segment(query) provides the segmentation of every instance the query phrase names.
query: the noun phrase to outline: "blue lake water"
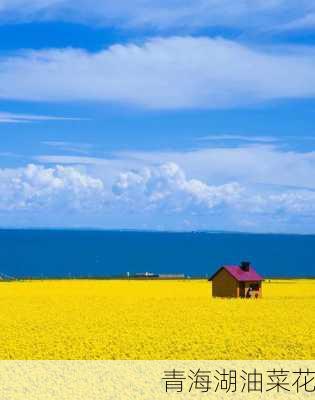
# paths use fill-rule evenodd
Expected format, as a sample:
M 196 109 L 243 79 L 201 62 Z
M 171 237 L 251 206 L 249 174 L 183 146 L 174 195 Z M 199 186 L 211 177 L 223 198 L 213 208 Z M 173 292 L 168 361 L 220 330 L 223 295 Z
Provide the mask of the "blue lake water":
M 240 234 L 236 233 L 180 233 L 74 230 L 0 230 L 0 273 L 16 277 L 28 277 L 97 276 L 143 272 L 168 273 L 209 276 L 222 264 L 234 264 L 244 260 L 250 260 L 260 273 L 266 276 L 315 276 L 315 235 Z

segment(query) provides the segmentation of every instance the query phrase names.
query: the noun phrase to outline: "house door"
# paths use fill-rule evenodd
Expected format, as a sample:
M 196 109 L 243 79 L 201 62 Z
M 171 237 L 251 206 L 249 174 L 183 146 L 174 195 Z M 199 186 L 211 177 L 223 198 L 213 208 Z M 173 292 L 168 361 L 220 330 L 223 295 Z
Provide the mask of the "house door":
M 239 288 L 240 292 L 240 297 L 244 298 L 245 296 L 245 282 L 240 282 Z

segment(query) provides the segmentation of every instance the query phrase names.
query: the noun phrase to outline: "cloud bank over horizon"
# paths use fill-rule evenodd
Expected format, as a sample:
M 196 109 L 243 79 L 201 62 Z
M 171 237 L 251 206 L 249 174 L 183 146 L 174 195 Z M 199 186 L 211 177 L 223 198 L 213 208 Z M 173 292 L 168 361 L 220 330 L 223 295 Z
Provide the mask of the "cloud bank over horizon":
M 179 150 L 143 151 L 129 150 L 113 152 L 106 157 L 92 156 L 90 144 L 70 143 L 54 143 L 54 154 L 43 154 L 34 156 L 33 160 L 40 164 L 53 165 L 57 164 L 74 166 L 80 165 L 97 172 L 106 171 L 107 177 L 116 175 L 125 170 L 134 170 L 169 163 L 174 163 L 184 170 L 189 178 L 197 178 L 203 181 L 212 182 L 216 185 L 233 181 L 241 182 L 247 185 L 254 185 L 258 184 L 267 186 L 315 189 L 315 150 L 301 151 L 287 149 L 284 141 L 274 139 L 265 137 L 259 137 L 251 136 L 252 143 L 244 144 L 241 138 L 238 145 L 226 143 L 219 148 L 217 142 L 211 146 L 207 143 L 200 148 L 194 149 Z M 231 138 L 238 141 L 239 135 L 222 135 L 221 140 L 227 137 L 228 143 Z M 82 153 L 82 145 L 84 149 L 89 149 L 88 153 Z M 251 137 L 245 136 L 245 143 Z M 219 137 L 214 135 L 215 141 Z M 46 144 L 50 148 L 52 143 Z M 301 137 L 296 139 L 301 141 Z
M 129 170 L 124 170 L 106 180 L 106 171 L 102 171 L 103 175 L 79 165 L 75 166 L 67 166 L 55 165 L 51 167 L 32 164 L 18 168 L 0 169 L 0 212 L 3 221 L 10 221 L 10 216 L 20 215 L 27 218 L 28 224 L 36 226 L 39 220 L 46 223 L 51 219 L 49 225 L 54 226 L 54 221 L 57 226 L 71 226 L 71 218 L 76 218 L 77 226 L 85 225 L 105 228 L 119 227 L 122 219 L 126 223 L 124 227 L 139 228 L 144 225 L 133 225 L 135 221 L 145 221 L 146 228 L 155 229 L 159 226 L 159 220 L 164 220 L 166 229 L 202 229 L 219 229 L 253 231 L 261 231 L 261 220 L 265 222 L 263 231 L 285 231 L 292 229 L 301 233 L 298 228 L 300 221 L 310 221 L 310 228 L 315 217 L 315 190 L 300 189 L 264 190 L 233 181 L 219 185 L 186 176 L 185 171 L 172 161 L 158 165 Z M 116 220 L 117 226 L 111 225 Z

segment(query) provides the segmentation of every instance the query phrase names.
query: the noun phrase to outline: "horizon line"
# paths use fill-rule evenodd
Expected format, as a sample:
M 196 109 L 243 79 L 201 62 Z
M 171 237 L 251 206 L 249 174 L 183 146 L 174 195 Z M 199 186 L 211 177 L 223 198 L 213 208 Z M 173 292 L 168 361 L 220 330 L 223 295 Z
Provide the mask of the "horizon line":
M 123 232 L 146 233 L 181 233 L 186 234 L 190 233 L 219 234 L 229 234 L 252 235 L 272 235 L 295 236 L 315 236 L 315 230 L 313 233 L 289 232 L 274 232 L 276 231 L 264 232 L 241 231 L 231 230 L 216 230 L 204 229 L 188 230 L 166 229 L 165 230 L 159 229 L 152 229 L 130 228 L 113 228 L 91 227 L 63 227 L 27 226 L 15 227 L 7 226 L 9 227 L 2 226 L 4 227 L 0 227 L 0 231 L 44 231 L 84 231 L 107 232 Z

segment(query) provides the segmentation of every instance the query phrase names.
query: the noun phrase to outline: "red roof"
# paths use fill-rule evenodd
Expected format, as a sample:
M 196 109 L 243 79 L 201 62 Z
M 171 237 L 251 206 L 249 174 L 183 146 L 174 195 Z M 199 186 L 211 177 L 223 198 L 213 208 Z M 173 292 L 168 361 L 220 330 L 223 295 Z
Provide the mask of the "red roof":
M 248 271 L 244 271 L 240 266 L 234 265 L 227 265 L 222 267 L 208 280 L 212 280 L 222 269 L 224 269 L 234 278 L 238 281 L 244 281 L 242 282 L 249 281 L 262 281 L 264 278 L 255 271 L 253 267 L 250 266 Z

